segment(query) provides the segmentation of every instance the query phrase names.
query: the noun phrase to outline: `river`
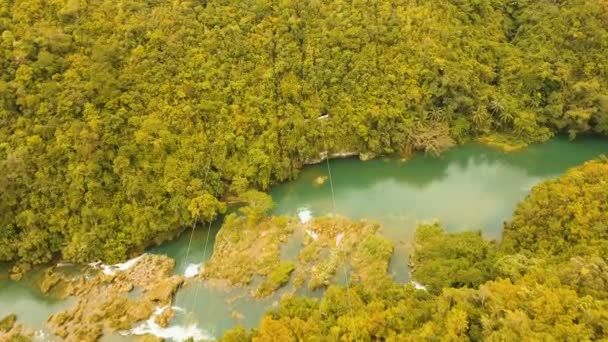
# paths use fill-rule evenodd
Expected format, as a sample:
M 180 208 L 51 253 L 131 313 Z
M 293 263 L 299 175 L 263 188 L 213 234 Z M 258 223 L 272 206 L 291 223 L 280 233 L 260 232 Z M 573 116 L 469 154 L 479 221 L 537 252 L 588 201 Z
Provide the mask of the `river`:
M 273 214 L 316 216 L 335 213 L 357 219 L 363 218 L 379 222 L 383 226 L 381 233 L 393 241 L 395 250 L 390 269 L 394 279 L 399 282 L 411 281 L 406 259 L 412 248 L 413 233 L 418 222 L 439 220 L 448 231 L 479 230 L 488 238 L 500 239 L 503 224 L 511 215 L 517 203 L 525 198 L 532 186 L 540 181 L 560 175 L 567 169 L 603 154 L 608 154 L 608 140 L 597 138 L 582 138 L 572 141 L 562 138 L 556 138 L 547 143 L 533 146 L 518 152 L 506 153 L 477 144 L 469 144 L 453 149 L 439 158 L 418 154 L 404 163 L 396 158 L 379 158 L 364 162 L 354 159 L 330 160 L 331 180 L 320 186 L 314 184 L 317 177 L 328 176 L 327 162 L 306 167 L 296 180 L 276 186 L 270 192 L 276 204 Z M 162 333 L 185 336 L 197 330 L 200 337 L 212 336 L 219 337 L 226 330 L 238 324 L 250 327 L 257 325 L 264 311 L 275 303 L 285 289 L 265 300 L 253 300 L 246 295 L 250 289 L 226 290 L 202 285 L 185 287 L 177 293 L 174 305 L 180 308 L 172 322 L 171 330 Z M 21 282 L 10 281 L 5 277 L 6 270 L 0 269 L 0 317 L 11 312 L 16 313 L 22 323 L 34 330 L 39 330 L 48 315 L 70 305 L 69 301 L 57 301 L 42 295 L 31 284 L 33 275 Z M 200 227 L 195 230 L 189 255 L 186 259 L 190 234 L 183 234 L 177 239 L 150 250 L 150 253 L 166 254 L 176 260 L 176 273 L 185 274 L 210 257 L 215 235 L 222 222 L 215 222 L 210 228 Z M 296 254 L 298 245 L 293 243 L 285 249 L 287 254 Z M 132 339 L 115 335 L 103 339 L 110 341 Z M 303 295 L 320 296 L 321 292 L 302 291 Z

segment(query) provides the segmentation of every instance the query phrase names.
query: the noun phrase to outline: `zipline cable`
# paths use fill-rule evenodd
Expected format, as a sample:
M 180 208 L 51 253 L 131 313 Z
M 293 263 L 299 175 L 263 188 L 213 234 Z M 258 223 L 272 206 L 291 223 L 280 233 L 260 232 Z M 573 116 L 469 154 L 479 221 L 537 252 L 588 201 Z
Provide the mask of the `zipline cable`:
M 203 254 L 203 258 L 204 260 L 207 254 L 207 248 L 209 240 L 211 227 L 212 223 L 211 219 L 208 224 L 207 231 Z M 197 300 L 199 290 L 202 285 L 203 284 L 199 284 L 199 286 L 196 286 L 195 290 L 195 294 L 192 302 L 193 304 L 193 310 Z M 199 265 L 199 271 L 201 266 L 203 266 L 202 263 L 200 267 Z M 203 262 L 206 264 L 206 261 Z
M 326 159 L 328 174 L 331 192 L 333 207 L 333 214 L 336 215 L 337 215 L 337 209 L 335 198 L 335 194 L 334 190 L 333 181 L 329 160 L 329 151 Z
M 206 259 L 205 258 L 207 254 L 208 246 L 212 222 L 214 220 L 209 220 L 207 228 L 207 232 L 203 251 L 203 259 Z M 189 311 L 193 311 L 196 304 L 199 291 L 203 284 L 199 284 L 199 285 L 195 287 L 195 292 L 194 297 L 192 301 L 192 310 Z M 200 272 L 200 267 L 202 267 L 204 262 L 205 266 L 208 260 L 204 261 L 200 263 L 202 264 L 198 267 Z M 225 158 L 227 153 L 227 149 L 225 149 L 223 157 Z
M 198 217 L 198 213 L 193 219 L 190 235 L 185 258 L 183 259 L 182 266 L 187 262 L 190 252 L 196 224 Z M 210 155 L 206 170 L 204 176 L 203 180 L 202 189 L 204 189 L 206 185 L 212 161 L 212 157 L 215 151 L 216 147 L 215 145 L 214 145 Z
M 327 152 L 326 161 L 331 192 L 333 207 L 333 212 L 334 216 L 337 216 L 337 210 L 333 180 L 330 164 L 329 146 L 327 143 L 327 135 L 325 132 L 324 137 L 324 141 L 326 148 Z M 346 289 L 347 303 L 350 311 L 350 315 L 354 317 L 351 298 L 350 295 L 350 281 L 347 267 L 345 259 L 343 266 L 346 284 Z M 353 333 L 355 330 L 353 328 Z
M 187 249 L 186 256 L 184 260 L 185 263 L 190 253 L 191 245 L 195 228 L 196 221 L 198 217 L 198 213 L 193 219 L 193 222 L 189 241 Z M 204 177 L 202 189 L 204 189 L 206 184 L 208 175 L 211 165 L 212 158 L 210 156 L 206 171 Z M 215 152 L 215 145 L 213 151 L 211 155 L 213 155 L 213 152 Z

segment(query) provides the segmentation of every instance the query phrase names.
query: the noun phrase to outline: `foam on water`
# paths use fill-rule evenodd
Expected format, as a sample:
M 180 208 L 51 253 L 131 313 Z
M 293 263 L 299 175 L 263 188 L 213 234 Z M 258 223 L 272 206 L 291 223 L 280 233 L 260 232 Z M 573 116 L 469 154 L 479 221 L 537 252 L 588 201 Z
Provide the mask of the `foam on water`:
M 192 338 L 196 341 L 206 341 L 213 340 L 216 338 L 211 334 L 198 328 L 196 324 L 191 324 L 184 326 L 174 325 L 164 328 L 159 325 L 155 322 L 155 318 L 163 313 L 169 306 L 165 306 L 156 308 L 154 313 L 148 320 L 128 331 L 121 332 L 122 336 L 131 335 L 141 335 L 150 334 L 165 339 L 176 341 L 184 341 L 189 338 Z M 182 308 L 173 306 L 172 309 L 179 311 L 183 311 Z
M 33 337 L 33 341 L 48 341 L 50 340 L 48 335 L 45 331 L 41 329 L 34 332 Z
M 103 273 L 107 275 L 113 275 L 117 273 L 115 272 L 128 270 L 130 268 L 135 265 L 144 254 L 129 260 L 125 262 L 112 265 L 108 265 L 104 264 L 100 261 L 88 264 L 94 268 L 101 268 Z
M 302 223 L 306 223 L 310 221 L 313 217 L 312 215 L 312 211 L 308 208 L 304 207 L 298 209 L 297 214 L 298 217 Z
M 184 277 L 189 278 L 191 278 L 199 274 L 201 264 L 195 264 L 191 263 L 190 265 L 189 263 L 184 272 Z

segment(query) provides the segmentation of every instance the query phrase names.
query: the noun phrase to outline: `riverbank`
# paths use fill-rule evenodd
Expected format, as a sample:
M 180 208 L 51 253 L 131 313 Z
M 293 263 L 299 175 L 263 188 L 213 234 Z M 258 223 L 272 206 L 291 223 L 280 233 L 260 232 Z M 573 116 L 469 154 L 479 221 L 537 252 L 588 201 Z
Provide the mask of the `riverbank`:
M 482 144 L 499 150 L 505 152 L 511 152 L 520 151 L 529 145 L 511 136 L 500 134 L 493 134 L 479 137 L 476 141 Z M 346 158 L 357 157 L 362 161 L 369 161 L 382 155 L 370 152 L 362 152 L 354 150 L 344 151 L 333 152 L 325 151 L 321 152 L 317 158 L 307 160 L 302 162 L 300 167 L 308 167 L 316 165 L 328 159 L 332 161 Z M 143 244 L 144 247 L 137 250 L 131 250 L 128 254 L 132 257 L 142 254 L 146 250 L 170 242 L 180 236 L 185 232 L 190 231 L 189 227 L 182 227 L 172 231 L 163 232 Z M 22 278 L 24 274 L 32 269 L 32 265 L 15 262 L 11 264 L 9 275 L 13 280 L 18 280 Z M 406 147 L 398 154 L 401 161 L 409 160 L 413 155 L 423 153 L 423 148 Z M 233 197 L 226 197 L 221 200 L 235 207 L 241 205 L 243 201 L 237 200 L 235 201 Z M 328 180 L 327 176 L 321 176 L 319 179 L 315 179 L 314 184 L 321 186 Z M 44 265 L 38 265 L 37 268 L 44 267 L 57 263 L 64 262 L 59 259 L 55 259 L 52 263 Z M 451 146 L 438 152 L 443 153 L 451 149 L 456 148 L 462 145 Z M 280 186 L 280 184 L 272 183 L 272 187 Z M 387 157 L 392 158 L 389 154 Z
M 605 140 L 582 139 L 571 142 L 566 139 L 557 139 L 543 145 L 533 145 L 514 154 L 508 154 L 476 144 L 470 144 L 448 151 L 441 159 L 417 154 L 405 164 L 398 159 L 374 159 L 363 163 L 356 158 L 330 160 L 334 189 L 334 198 L 328 182 L 315 187 L 313 182 L 317 177 L 327 175 L 327 165 L 323 164 L 306 167 L 295 181 L 275 186 L 270 192 L 276 204 L 270 215 L 307 218 L 311 220 L 334 213 L 334 207 L 338 214 L 354 221 L 361 219 L 373 219 L 382 225 L 381 235 L 392 242 L 394 250 L 393 256 L 388 263 L 388 274 L 399 283 L 409 282 L 410 278 L 407 261 L 412 249 L 413 231 L 419 221 L 437 219 L 443 223 L 446 230 L 453 231 L 482 228 L 484 237 L 500 238 L 503 220 L 511 216 L 514 205 L 528 194 L 530 187 L 544 179 L 554 177 L 569 168 L 608 151 L 608 145 Z M 215 337 L 221 336 L 222 332 L 237 324 L 256 326 L 263 312 L 289 290 L 290 284 L 274 289 L 283 282 L 287 273 L 291 282 L 297 273 L 298 253 L 295 248 L 291 254 L 296 268 L 290 272 L 288 267 L 279 268 L 261 294 L 271 290 L 273 294 L 261 299 L 251 298 L 261 283 L 255 276 L 249 288 L 230 290 L 206 287 L 205 283 L 190 279 L 192 283 L 179 289 L 172 305 L 184 310 L 175 309 L 174 317 L 168 328 L 178 326 L 194 316 L 199 328 L 212 332 Z M 51 302 L 48 296 L 41 296 L 37 285 L 28 288 L 25 282 L 5 281 L 0 283 L 0 302 L 8 304 L 0 308 L 0 317 L 12 312 L 17 314 L 29 330 L 34 331 L 45 325 L 48 316 L 74 308 L 75 302 Z M 176 260 L 172 275 L 183 275 L 188 267 L 203 266 L 211 256 L 220 222 L 214 222 L 208 235 L 207 227 L 197 227 L 190 242 L 190 230 L 171 241 L 150 249 L 149 253 L 166 255 Z M 320 292 L 308 290 L 308 283 L 304 282 L 297 295 L 320 296 Z M 337 279 L 346 273 L 338 266 Z M 194 302 L 207 304 L 194 306 Z M 350 268 L 346 271 L 354 276 Z

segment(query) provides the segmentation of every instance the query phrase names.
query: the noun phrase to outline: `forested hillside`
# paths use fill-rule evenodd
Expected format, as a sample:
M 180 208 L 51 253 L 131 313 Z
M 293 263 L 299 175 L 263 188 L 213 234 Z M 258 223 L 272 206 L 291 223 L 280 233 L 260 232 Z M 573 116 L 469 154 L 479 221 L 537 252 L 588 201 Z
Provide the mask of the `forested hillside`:
M 490 134 L 500 138 L 527 143 L 544 141 L 557 132 L 608 134 L 608 4 L 603 0 L 350 1 L 212 0 L 191 1 L 135 0 L 1 0 L 0 13 L 0 261 L 20 261 L 23 265 L 46 262 L 56 256 L 79 262 L 101 259 L 114 263 L 154 241 L 166 240 L 196 220 L 211 220 L 225 206 L 219 201 L 252 188 L 266 189 L 272 183 L 294 177 L 304 162 L 324 152 L 355 151 L 378 154 L 409 153 L 414 149 L 436 154 L 455 144 Z
M 447 233 L 438 225 L 423 225 L 416 231 L 416 249 L 411 258 L 414 278 L 427 286 L 427 290 L 417 290 L 412 286 L 396 284 L 382 277 L 372 281 L 379 285 L 373 288 L 354 283 L 348 288 L 331 286 L 321 300 L 298 297 L 287 297 L 281 300 L 279 307 L 266 315 L 258 329 L 248 331 L 237 327 L 224 336 L 223 341 L 232 342 L 278 340 L 283 341 L 316 340 L 349 341 L 558 341 L 578 340 L 603 342 L 608 336 L 608 217 L 605 210 L 608 200 L 608 160 L 590 162 L 569 171 L 558 180 L 545 182 L 533 188 L 530 196 L 520 204 L 509 222 L 500 245 L 485 240 L 475 232 Z

